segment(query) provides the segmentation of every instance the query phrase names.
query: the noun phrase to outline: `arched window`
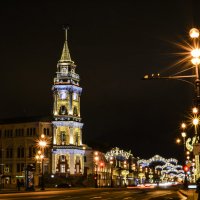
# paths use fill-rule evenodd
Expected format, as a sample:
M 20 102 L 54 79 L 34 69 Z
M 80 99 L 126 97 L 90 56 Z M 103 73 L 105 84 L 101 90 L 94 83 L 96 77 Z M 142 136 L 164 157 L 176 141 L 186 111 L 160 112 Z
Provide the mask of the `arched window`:
M 60 140 L 62 145 L 66 144 L 66 135 L 64 131 L 61 131 L 60 136 Z
M 76 105 L 73 110 L 73 114 L 74 116 L 78 116 L 78 111 Z
M 78 146 L 79 144 L 79 138 L 78 133 L 75 133 L 75 145 Z
M 63 105 L 62 105 L 59 110 L 59 115 L 67 115 L 68 113 L 66 107 Z

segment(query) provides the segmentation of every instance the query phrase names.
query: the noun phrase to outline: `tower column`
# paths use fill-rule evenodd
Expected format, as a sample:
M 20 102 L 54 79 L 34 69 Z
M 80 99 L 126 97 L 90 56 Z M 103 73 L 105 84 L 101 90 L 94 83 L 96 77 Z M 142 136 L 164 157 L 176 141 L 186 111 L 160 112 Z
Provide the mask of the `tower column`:
M 55 158 L 55 154 L 52 154 L 52 173 L 55 174 L 56 172 L 56 165 Z
M 54 124 L 53 129 L 53 144 L 56 144 L 56 130 L 57 128 Z
M 70 92 L 69 93 L 69 109 L 70 109 L 69 113 L 72 115 L 73 114 L 72 105 L 72 94 L 74 93 Z
M 75 166 L 75 155 L 74 154 L 70 154 L 70 164 L 69 168 L 70 170 L 70 174 L 74 174 Z
M 73 132 L 73 128 L 71 126 L 69 129 L 70 131 L 69 135 L 70 133 L 70 144 L 72 144 L 73 146 L 74 142 Z
M 80 145 L 82 145 L 82 129 L 80 129 Z

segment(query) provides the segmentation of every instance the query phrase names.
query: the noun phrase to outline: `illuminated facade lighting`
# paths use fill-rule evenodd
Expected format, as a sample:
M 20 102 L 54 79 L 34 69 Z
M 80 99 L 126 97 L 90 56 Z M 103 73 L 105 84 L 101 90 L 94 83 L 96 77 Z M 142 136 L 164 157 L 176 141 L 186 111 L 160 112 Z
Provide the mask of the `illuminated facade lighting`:
M 54 121 L 52 121 L 53 127 L 53 140 L 52 163 L 52 173 L 55 174 L 56 173 L 65 175 L 72 174 L 80 175 L 84 173 L 84 160 L 85 148 L 82 143 L 82 131 L 83 123 L 81 123 L 80 108 L 80 98 L 82 89 L 79 85 L 80 78 L 76 71 L 76 66 L 74 62 L 71 58 L 68 46 L 67 35 L 67 29 L 65 29 L 65 40 L 63 50 L 60 59 L 57 64 L 57 69 L 56 76 L 54 79 L 54 84 L 52 88 L 53 92 L 54 103 L 53 105 Z

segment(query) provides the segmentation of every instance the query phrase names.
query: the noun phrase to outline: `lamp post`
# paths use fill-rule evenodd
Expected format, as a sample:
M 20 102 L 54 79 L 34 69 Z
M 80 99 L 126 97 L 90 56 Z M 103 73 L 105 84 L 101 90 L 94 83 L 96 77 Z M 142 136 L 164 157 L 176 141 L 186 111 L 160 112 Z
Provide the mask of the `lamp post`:
M 44 150 L 47 146 L 47 141 L 44 134 L 42 134 L 39 139 L 38 142 L 37 146 L 39 147 L 40 151 L 39 150 L 40 154 L 41 155 L 38 155 L 41 160 L 41 170 L 42 168 L 41 172 L 42 170 L 41 183 L 41 190 L 45 190 L 44 177 Z
M 182 123 L 181 126 L 182 129 L 181 136 L 183 139 L 183 161 L 185 165 L 185 160 L 186 146 L 186 137 L 187 135 L 185 131 L 186 125 L 185 123 Z M 176 141 L 177 144 L 180 144 L 181 143 L 181 139 L 179 138 L 177 138 Z
M 185 159 L 185 155 L 186 149 L 185 144 L 186 132 L 182 132 L 181 135 L 183 139 L 183 143 L 184 157 L 184 161 Z
M 113 185 L 113 181 L 112 177 L 113 175 L 113 157 L 111 155 L 110 160 L 111 171 L 110 180 L 110 186 L 112 189 Z
M 38 150 L 36 156 L 35 157 L 36 163 L 39 163 L 39 175 L 41 173 L 42 175 L 43 173 L 42 174 L 41 171 L 42 167 L 40 167 L 40 163 L 42 165 L 43 164 L 42 161 L 44 157 L 44 156 L 41 151 L 42 150 Z M 41 181 L 43 180 L 40 180 L 40 184 L 42 187 L 42 182 Z M 42 179 L 42 178 L 41 177 L 41 179 Z
M 94 160 L 95 164 L 95 188 L 98 188 L 98 172 L 97 174 L 98 168 L 98 163 L 99 159 L 98 152 L 95 152 Z

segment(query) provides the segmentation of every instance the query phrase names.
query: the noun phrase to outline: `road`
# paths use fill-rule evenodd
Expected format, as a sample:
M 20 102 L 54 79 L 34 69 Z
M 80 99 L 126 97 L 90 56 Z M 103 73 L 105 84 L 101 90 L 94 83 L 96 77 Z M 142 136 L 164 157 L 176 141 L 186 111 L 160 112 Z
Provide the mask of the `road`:
M 56 190 L 52 191 L 48 190 L 44 191 L 28 192 L 22 193 L 24 192 L 5 194 L 0 194 L 0 199 L 3 200 L 9 200 L 7 199 L 18 200 L 24 199 L 29 200 L 51 200 L 49 199 L 56 200 L 112 200 L 110 199 L 119 200 L 180 200 L 187 199 L 180 195 L 177 189 L 135 189 L 137 188 L 131 189 L 120 189 L 96 188 L 83 188 L 81 189 L 68 189 Z

